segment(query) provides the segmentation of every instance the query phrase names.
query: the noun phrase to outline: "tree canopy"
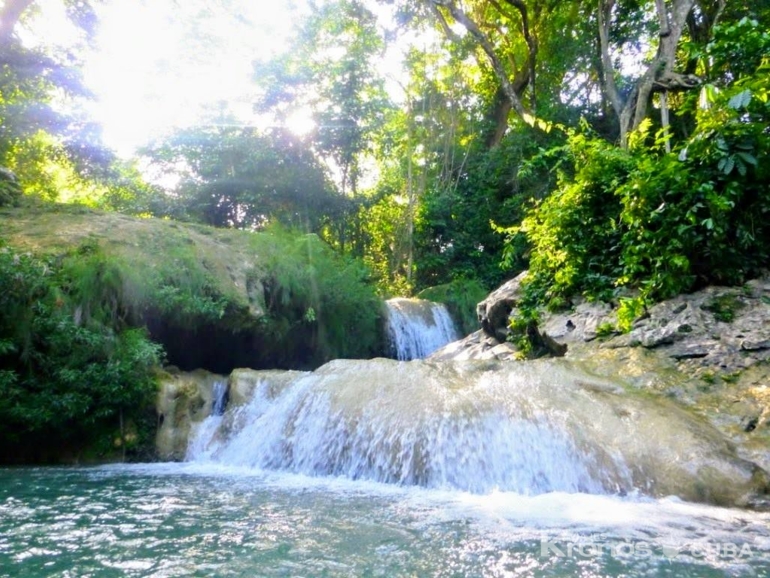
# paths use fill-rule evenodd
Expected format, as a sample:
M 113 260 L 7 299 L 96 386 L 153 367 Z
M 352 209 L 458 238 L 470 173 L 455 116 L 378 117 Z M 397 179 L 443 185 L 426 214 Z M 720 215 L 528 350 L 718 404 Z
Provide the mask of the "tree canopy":
M 74 103 L 89 95 L 77 71 L 90 36 L 99 25 L 94 2 L 63 2 L 87 41 L 69 55 L 23 45 L 15 31 L 34 15 L 36 2 L 8 0 L 0 12 L 0 37 L 4 47 L 0 97 L 0 163 L 16 173 L 21 190 L 62 200 L 62 181 L 82 192 L 68 196 L 108 208 L 254 230 L 273 222 L 316 233 L 336 250 L 363 259 L 383 293 L 411 293 L 432 285 L 476 279 L 489 288 L 516 270 L 530 266 L 538 276 L 540 300 L 582 292 L 606 297 L 634 289 L 653 299 L 714 280 L 737 282 L 763 265 L 765 233 L 756 216 L 765 211 L 768 35 L 759 23 L 768 19 L 770 5 L 764 0 L 728 3 L 721 0 L 600 0 L 568 2 L 545 0 L 331 0 L 308 3 L 286 50 L 254 55 L 252 117 L 248 122 L 223 103 L 216 114 L 202 116 L 199 123 L 156 140 L 141 151 L 142 169 L 116 160 L 100 142 L 98 127 L 61 99 Z M 206 27 L 200 10 L 188 13 L 190 33 Z M 221 1 L 206 10 L 237 10 L 236 3 Z M 3 198 L 19 197 L 12 178 Z

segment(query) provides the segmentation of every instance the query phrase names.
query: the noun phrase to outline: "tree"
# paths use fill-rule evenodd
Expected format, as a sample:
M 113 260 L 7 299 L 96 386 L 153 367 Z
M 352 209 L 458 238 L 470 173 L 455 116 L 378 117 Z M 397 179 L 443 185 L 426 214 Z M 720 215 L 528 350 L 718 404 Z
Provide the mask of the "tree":
M 82 111 L 78 104 L 90 94 L 82 81 L 77 47 L 73 49 L 45 46 L 30 48 L 23 46 L 15 36 L 18 25 L 33 16 L 34 2 L 27 0 L 8 0 L 0 10 L 0 165 L 13 169 L 27 191 L 37 193 L 47 198 L 57 198 L 63 181 L 78 182 L 75 188 L 87 186 L 87 181 L 108 179 L 109 165 L 115 160 L 114 155 L 103 146 L 99 127 Z M 65 3 L 68 15 L 84 32 L 87 39 L 93 34 L 96 22 L 91 2 L 73 0 Z
M 144 153 L 165 175 L 176 174 L 180 182 L 170 193 L 177 198 L 175 215 L 216 226 L 256 229 L 275 221 L 310 232 L 316 232 L 342 208 L 333 193 L 325 171 L 312 152 L 298 137 L 277 128 L 262 134 L 252 128 L 212 125 L 182 130 L 146 149 Z
M 338 0 L 318 6 L 299 32 L 293 53 L 256 66 L 256 75 L 262 91 L 257 107 L 258 111 L 270 113 L 280 122 L 286 122 L 293 111 L 310 111 L 315 128 L 308 136 L 311 148 L 329 166 L 339 193 L 350 198 L 348 218 L 338 221 L 335 242 L 343 253 L 350 247 L 358 257 L 364 253 L 364 243 L 358 207 L 365 203 L 365 199 L 359 198 L 364 159 L 371 158 L 373 139 L 382 125 L 390 106 L 377 65 L 384 48 L 384 42 L 375 16 L 361 0 Z

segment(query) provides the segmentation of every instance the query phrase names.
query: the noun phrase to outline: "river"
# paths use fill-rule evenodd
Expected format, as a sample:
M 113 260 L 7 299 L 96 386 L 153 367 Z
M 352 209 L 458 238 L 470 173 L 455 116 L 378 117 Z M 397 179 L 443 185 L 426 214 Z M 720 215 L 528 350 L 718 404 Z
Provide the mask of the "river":
M 328 576 L 417 577 L 566 576 L 587 577 L 673 576 L 770 576 L 770 515 L 687 503 L 675 498 L 659 499 L 554 492 L 529 496 L 508 492 L 479 494 L 329 477 L 309 477 L 297 474 L 227 467 L 214 464 L 179 463 L 71 468 L 25 468 L 0 470 L 0 576 L 38 577 L 47 576 Z

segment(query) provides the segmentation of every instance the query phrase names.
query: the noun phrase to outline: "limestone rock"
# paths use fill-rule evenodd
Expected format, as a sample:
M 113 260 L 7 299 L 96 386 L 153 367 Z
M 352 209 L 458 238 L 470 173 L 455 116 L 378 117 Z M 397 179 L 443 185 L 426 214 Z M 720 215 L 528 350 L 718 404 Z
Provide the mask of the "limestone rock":
M 465 338 L 449 344 L 433 353 L 428 359 L 435 361 L 455 360 L 459 361 L 470 360 L 498 360 L 503 361 L 515 359 L 517 355 L 517 349 L 512 343 L 499 341 L 495 338 L 487 335 L 483 330 L 478 330 Z
M 218 381 L 226 381 L 225 377 L 200 370 L 188 373 L 168 374 L 161 379 L 156 406 L 159 426 L 156 436 L 156 448 L 160 460 L 180 460 L 185 457 L 190 431 L 194 424 L 200 423 L 211 414 L 214 401 L 214 384 Z
M 492 293 L 483 301 L 477 305 L 477 316 L 483 330 L 486 334 L 504 342 L 508 334 L 508 323 L 510 312 L 519 304 L 521 297 L 521 285 L 527 273 L 523 272 L 513 279 L 508 281 Z
M 615 326 L 616 318 L 610 304 L 598 302 L 583 302 L 576 306 L 573 311 L 561 313 L 546 313 L 540 325 L 549 336 L 561 343 L 576 343 L 595 340 L 599 335 L 601 328 Z
M 252 397 L 253 390 L 261 382 L 270 384 L 271 397 L 275 395 L 289 383 L 296 379 L 300 376 L 308 374 L 308 372 L 281 370 L 267 370 L 235 369 L 230 375 L 228 380 L 230 401 L 229 403 L 235 406 L 245 405 Z

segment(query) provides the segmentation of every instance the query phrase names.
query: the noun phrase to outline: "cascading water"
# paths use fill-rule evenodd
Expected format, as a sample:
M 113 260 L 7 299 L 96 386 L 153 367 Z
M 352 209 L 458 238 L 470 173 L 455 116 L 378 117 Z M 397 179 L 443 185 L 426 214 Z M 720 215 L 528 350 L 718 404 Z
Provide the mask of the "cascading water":
M 387 311 L 387 332 L 393 357 L 400 361 L 424 358 L 445 345 L 460 338 L 446 307 L 442 304 L 416 299 L 397 298 L 386 301 Z
M 189 445 L 188 460 L 216 462 L 225 465 L 409 485 L 484 493 L 496 490 L 532 495 L 555 491 L 601 493 L 643 492 L 722 502 L 733 499 L 718 493 L 745 491 L 754 473 L 747 463 L 734 457 L 710 429 L 669 405 L 634 396 L 620 395 L 618 387 L 586 376 L 568 364 L 553 360 L 523 364 L 441 363 L 422 361 L 400 362 L 383 360 L 332 362 L 311 374 L 301 375 L 278 388 L 267 379 L 254 384 L 249 403 L 228 409 L 214 428 L 210 418 L 199 426 Z M 714 482 L 714 490 L 703 490 L 704 475 Z
M 228 401 L 228 384 L 224 381 L 216 381 L 213 386 L 212 416 L 220 416 L 224 415 L 226 406 Z
M 82 468 L 0 469 L 0 575 L 255 576 L 479 576 L 648 578 L 652 576 L 770 576 L 770 514 L 692 504 L 668 496 L 728 505 L 754 505 L 741 499 L 767 490 L 767 479 L 733 454 L 719 433 L 664 400 L 657 401 L 591 375 L 567 359 L 521 363 L 376 360 L 331 362 L 313 373 L 236 370 L 224 384 L 208 373 L 173 382 L 165 394 L 179 402 L 160 427 L 175 429 L 188 444 L 188 463 L 122 464 Z
M 197 426 L 196 435 L 190 438 L 188 446 L 188 456 L 202 456 L 206 454 L 206 449 L 210 444 L 211 439 L 218 431 L 222 423 L 229 397 L 229 391 L 227 382 L 223 381 L 217 381 L 213 383 L 212 392 L 212 396 L 211 413 Z

